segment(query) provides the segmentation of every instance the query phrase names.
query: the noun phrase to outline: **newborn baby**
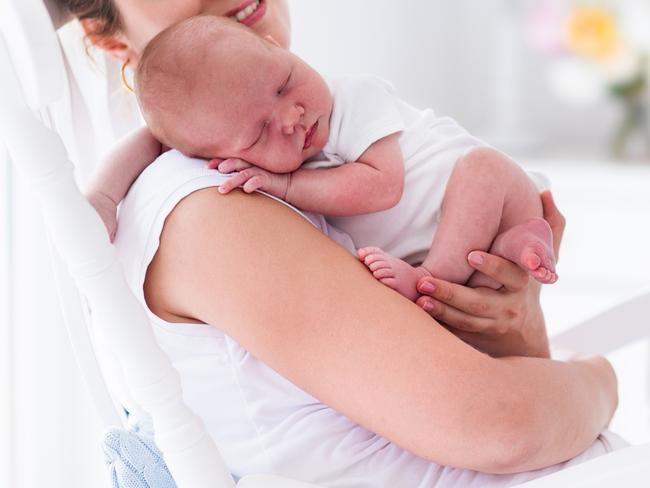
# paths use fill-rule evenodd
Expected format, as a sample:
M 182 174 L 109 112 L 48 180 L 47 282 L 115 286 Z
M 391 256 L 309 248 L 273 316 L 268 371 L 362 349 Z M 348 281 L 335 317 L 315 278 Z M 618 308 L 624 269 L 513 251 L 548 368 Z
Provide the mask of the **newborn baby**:
M 357 254 L 377 279 L 413 301 L 419 296 L 415 285 L 424 274 L 472 286 L 501 286 L 474 272 L 465 259 L 470 251 L 481 249 L 514 261 L 542 284 L 556 281 L 551 229 L 543 218 L 539 194 L 533 182 L 515 162 L 470 135 L 450 118 L 436 116 L 431 110 L 418 110 L 395 96 L 393 88 L 381 79 L 365 76 L 325 79 L 301 59 L 281 47 L 270 37 L 262 39 L 229 19 L 201 15 L 178 24 L 159 34 L 145 49 L 136 73 L 136 92 L 145 119 L 152 134 L 165 145 L 191 156 L 211 160 L 210 166 L 224 173 L 237 172 L 218 189 L 225 194 L 240 186 L 247 192 L 262 190 L 304 210 L 328 215 L 330 221 L 350 235 L 360 249 Z M 122 198 L 134 178 L 110 169 L 96 186 L 120 187 Z

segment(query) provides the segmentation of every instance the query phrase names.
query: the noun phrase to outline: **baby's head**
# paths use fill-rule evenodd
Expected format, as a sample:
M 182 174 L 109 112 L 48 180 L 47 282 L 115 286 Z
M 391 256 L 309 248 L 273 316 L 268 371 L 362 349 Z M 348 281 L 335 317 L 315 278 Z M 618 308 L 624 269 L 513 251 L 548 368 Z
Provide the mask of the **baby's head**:
M 273 172 L 290 172 L 298 168 L 304 160 L 318 153 L 327 142 L 332 104 L 330 91 L 321 76 L 299 58 L 278 46 L 271 38 L 262 39 L 232 20 L 213 16 L 198 16 L 172 26 L 153 39 L 144 51 L 136 72 L 135 88 L 144 117 L 152 133 L 163 143 L 193 157 L 212 158 L 240 158 Z

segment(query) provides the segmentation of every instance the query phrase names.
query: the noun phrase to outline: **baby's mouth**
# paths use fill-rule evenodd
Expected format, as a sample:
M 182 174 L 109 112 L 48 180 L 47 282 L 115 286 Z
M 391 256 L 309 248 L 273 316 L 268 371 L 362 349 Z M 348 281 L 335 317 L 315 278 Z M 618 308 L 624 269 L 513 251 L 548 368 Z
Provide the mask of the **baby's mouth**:
M 305 135 L 305 140 L 304 144 L 303 149 L 304 150 L 308 149 L 311 145 L 314 134 L 315 134 L 319 124 L 318 119 L 310 128 Z
M 247 0 L 236 8 L 231 10 L 226 13 L 226 16 L 238 22 L 246 25 L 250 25 L 256 21 L 264 14 L 263 10 L 258 11 L 259 7 L 265 3 L 265 0 Z M 256 11 L 258 15 L 255 15 Z

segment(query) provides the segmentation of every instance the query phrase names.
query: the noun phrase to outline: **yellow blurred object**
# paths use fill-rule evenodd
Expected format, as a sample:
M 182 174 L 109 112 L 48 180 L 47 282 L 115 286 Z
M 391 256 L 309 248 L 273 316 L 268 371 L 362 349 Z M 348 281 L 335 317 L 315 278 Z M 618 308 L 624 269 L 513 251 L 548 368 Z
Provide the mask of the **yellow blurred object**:
M 568 20 L 567 31 L 569 48 L 578 54 L 598 61 L 602 61 L 616 54 L 619 47 L 619 36 L 614 15 L 607 8 L 591 7 L 577 7 L 572 13 Z

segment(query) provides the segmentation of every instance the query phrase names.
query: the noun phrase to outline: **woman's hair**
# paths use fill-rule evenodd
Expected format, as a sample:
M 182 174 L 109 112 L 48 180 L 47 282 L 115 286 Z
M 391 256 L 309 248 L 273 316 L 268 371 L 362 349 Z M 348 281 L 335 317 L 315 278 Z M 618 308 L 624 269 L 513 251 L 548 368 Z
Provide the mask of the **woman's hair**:
M 92 30 L 87 33 L 87 37 L 91 42 L 99 38 L 108 36 L 117 33 L 121 28 L 121 22 L 118 10 L 112 0 L 54 0 L 60 7 L 70 13 L 80 20 L 96 20 L 92 24 Z

